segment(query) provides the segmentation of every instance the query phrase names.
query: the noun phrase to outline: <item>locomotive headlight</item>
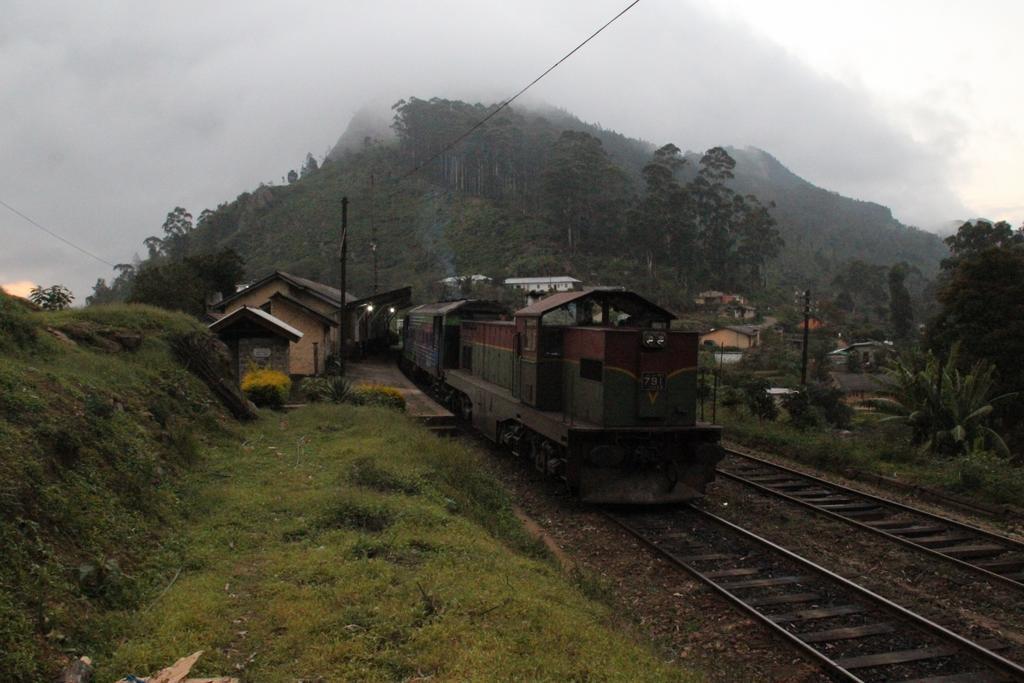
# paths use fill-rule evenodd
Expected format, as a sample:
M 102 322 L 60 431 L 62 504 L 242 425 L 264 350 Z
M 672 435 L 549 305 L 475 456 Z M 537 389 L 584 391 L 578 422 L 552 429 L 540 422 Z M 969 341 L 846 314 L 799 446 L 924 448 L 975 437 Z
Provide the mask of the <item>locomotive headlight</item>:
M 667 345 L 667 333 L 658 331 L 649 331 L 642 334 L 642 345 L 647 348 L 658 349 L 664 349 Z

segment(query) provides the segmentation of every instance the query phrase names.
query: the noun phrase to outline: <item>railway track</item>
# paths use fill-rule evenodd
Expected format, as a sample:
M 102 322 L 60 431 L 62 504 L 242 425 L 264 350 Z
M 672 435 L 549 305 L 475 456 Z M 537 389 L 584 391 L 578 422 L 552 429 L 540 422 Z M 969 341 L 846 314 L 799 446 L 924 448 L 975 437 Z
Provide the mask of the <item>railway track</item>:
M 980 683 L 996 681 L 1024 681 L 1024 668 L 997 653 L 1002 643 L 967 639 L 832 572 L 727 521 L 695 507 L 637 511 L 605 510 L 605 514 L 632 534 L 782 636 L 840 681 L 912 681 L 916 683 Z
M 764 494 L 775 496 L 949 562 L 998 583 L 1024 590 L 1024 544 L 1013 539 L 891 500 L 846 487 L 740 452 L 726 449 L 729 458 L 718 466 L 718 474 L 728 479 L 739 482 Z

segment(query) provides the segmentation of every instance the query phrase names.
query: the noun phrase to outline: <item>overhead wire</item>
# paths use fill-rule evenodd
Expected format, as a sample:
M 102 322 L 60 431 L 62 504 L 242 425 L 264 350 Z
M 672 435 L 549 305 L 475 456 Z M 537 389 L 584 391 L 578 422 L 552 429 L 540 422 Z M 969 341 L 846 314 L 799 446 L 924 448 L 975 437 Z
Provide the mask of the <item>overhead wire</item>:
M 44 226 L 1 199 L 0 204 L 35 227 L 82 253 L 112 268 L 117 268 L 114 264 L 78 245 L 57 233 Z
M 515 94 L 502 102 L 492 111 L 475 123 L 464 132 L 447 144 L 424 162 L 416 165 L 407 172 L 397 178 L 399 182 L 418 172 L 480 128 L 487 122 L 564 62 L 640 2 L 640 0 L 633 0 L 631 3 L 608 21 Z
M 417 173 L 472 134 L 549 74 L 635 6 L 641 0 L 634 0 L 623 9 L 516 93 L 503 101 L 489 113 L 447 144 L 425 161 L 414 166 L 405 173 L 395 179 L 396 183 Z M 112 268 L 116 268 L 114 264 L 75 243 L 41 224 L 0 198 L 0 204 L 7 209 L 38 229 L 89 257 Z

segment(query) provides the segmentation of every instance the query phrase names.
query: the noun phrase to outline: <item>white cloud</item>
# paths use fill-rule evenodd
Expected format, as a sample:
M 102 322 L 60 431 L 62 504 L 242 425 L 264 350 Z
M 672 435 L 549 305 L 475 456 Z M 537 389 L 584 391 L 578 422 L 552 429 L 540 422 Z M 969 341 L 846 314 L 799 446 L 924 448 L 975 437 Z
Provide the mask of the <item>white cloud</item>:
M 197 213 L 299 166 L 307 151 L 322 155 L 344 128 L 350 115 L 368 100 L 392 101 L 410 95 L 496 101 L 514 92 L 623 7 L 621 0 L 557 3 L 528 0 L 517 3 L 433 2 L 207 2 L 143 3 L 115 0 L 98 3 L 8 1 L 0 34 L 0 182 L 0 198 L 111 262 L 128 261 L 176 204 Z M 645 0 L 531 91 L 530 95 L 631 135 L 699 150 L 717 144 L 762 146 L 810 181 L 852 195 L 889 204 L 902 219 L 917 222 L 963 210 L 950 185 L 950 151 L 962 146 L 962 120 L 945 114 L 941 101 L 912 115 L 932 120 L 924 137 L 863 85 L 845 83 L 744 25 L 696 5 L 666 0 Z M 68 283 L 82 300 L 104 268 L 6 213 L 0 213 L 0 279 Z

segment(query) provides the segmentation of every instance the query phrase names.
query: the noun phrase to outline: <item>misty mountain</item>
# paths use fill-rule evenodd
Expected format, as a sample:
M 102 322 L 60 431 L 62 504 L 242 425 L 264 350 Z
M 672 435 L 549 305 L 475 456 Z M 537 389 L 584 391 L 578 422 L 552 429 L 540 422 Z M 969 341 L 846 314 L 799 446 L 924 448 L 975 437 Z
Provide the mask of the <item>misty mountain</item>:
M 716 273 L 694 275 L 681 287 L 678 266 L 670 260 L 647 272 L 628 248 L 631 208 L 644 192 L 643 170 L 656 146 L 583 121 L 560 109 L 505 109 L 453 149 L 437 155 L 443 146 L 495 107 L 455 101 L 410 99 L 399 103 L 393 123 L 369 108 L 355 115 L 320 169 L 289 185 L 263 185 L 206 215 L 190 236 L 190 253 L 208 253 L 230 246 L 245 258 L 247 274 L 254 277 L 276 268 L 333 283 L 337 278 L 341 196 L 349 197 L 350 288 L 360 294 L 371 290 L 374 273 L 372 243 L 376 243 L 378 288 L 412 284 L 423 299 L 433 295 L 437 280 L 448 275 L 482 273 L 494 277 L 569 273 L 593 284 L 621 284 L 645 291 L 669 303 L 686 301 L 686 290 L 710 285 Z M 736 163 L 729 186 L 741 195 L 753 194 L 769 208 L 785 245 L 765 266 L 767 285 L 777 291 L 826 286 L 850 258 L 884 266 L 904 260 L 930 275 L 947 252 L 938 236 L 900 224 L 885 206 L 846 197 L 818 187 L 794 174 L 763 150 L 727 148 Z M 576 163 L 581 182 L 565 191 L 593 193 L 584 229 L 568 227 L 550 211 L 558 188 L 551 178 L 565 146 L 574 141 L 594 152 L 593 163 Z M 690 151 L 677 175 L 682 183 L 694 178 L 701 156 Z

